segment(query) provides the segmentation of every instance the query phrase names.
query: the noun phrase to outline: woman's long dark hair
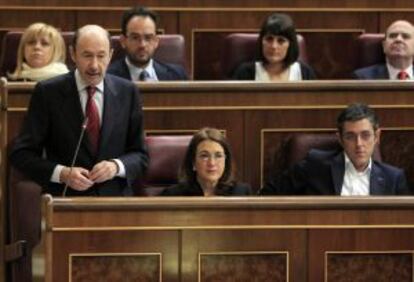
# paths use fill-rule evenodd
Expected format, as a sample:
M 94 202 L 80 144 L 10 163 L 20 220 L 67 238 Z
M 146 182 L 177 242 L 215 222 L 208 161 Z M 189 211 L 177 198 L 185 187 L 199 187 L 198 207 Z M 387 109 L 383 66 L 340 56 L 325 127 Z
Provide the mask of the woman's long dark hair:
M 286 68 L 295 62 L 296 62 L 299 56 L 299 48 L 298 44 L 296 31 L 292 20 L 289 15 L 278 13 L 274 13 L 267 17 L 263 23 L 260 32 L 257 43 L 258 45 L 258 60 L 264 62 L 262 63 L 266 65 L 268 62 L 263 53 L 263 38 L 268 35 L 282 36 L 288 39 L 290 43 L 286 56 L 283 61 L 284 63 L 284 67 Z

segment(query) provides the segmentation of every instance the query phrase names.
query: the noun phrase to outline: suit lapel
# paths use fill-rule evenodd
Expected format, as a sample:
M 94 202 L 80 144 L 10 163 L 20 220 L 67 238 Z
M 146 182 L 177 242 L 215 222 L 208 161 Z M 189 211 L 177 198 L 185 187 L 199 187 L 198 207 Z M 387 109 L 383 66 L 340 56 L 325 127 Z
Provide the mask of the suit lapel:
M 64 118 L 67 127 L 73 132 L 74 136 L 78 136 L 81 129 L 84 116 L 81 105 L 77 88 L 76 83 L 73 72 L 70 72 L 66 81 L 66 86 L 62 90 L 62 103 L 61 107 L 62 115 Z
M 109 145 L 109 139 L 115 123 L 113 119 L 116 119 L 119 108 L 119 102 L 117 98 L 117 92 L 115 91 L 115 87 L 112 80 L 106 75 L 104 82 L 104 105 L 103 110 L 101 132 L 99 146 L 99 151 L 98 155 L 102 154 L 102 149 Z
M 381 79 L 390 79 L 390 77 L 387 66 L 385 65 L 387 64 L 384 64 L 380 66 L 379 70 L 378 75 L 377 77 Z
M 125 57 L 120 63 L 121 77 L 122 77 L 128 80 L 133 80 L 133 77 L 132 79 L 131 74 L 127 64 L 126 65 Z
M 158 61 L 153 60 L 153 66 L 159 80 L 168 80 L 169 76 L 168 69 L 166 68 L 162 65 L 157 62 Z
M 333 186 L 334 184 L 335 195 L 340 195 L 343 183 L 343 180 L 345 171 L 344 156 L 342 151 L 336 155 L 333 159 L 332 163 L 331 164 L 331 171 Z
M 370 176 L 370 195 L 384 195 L 388 194 L 386 190 L 385 180 L 381 172 L 381 171 L 375 163 L 373 160 Z

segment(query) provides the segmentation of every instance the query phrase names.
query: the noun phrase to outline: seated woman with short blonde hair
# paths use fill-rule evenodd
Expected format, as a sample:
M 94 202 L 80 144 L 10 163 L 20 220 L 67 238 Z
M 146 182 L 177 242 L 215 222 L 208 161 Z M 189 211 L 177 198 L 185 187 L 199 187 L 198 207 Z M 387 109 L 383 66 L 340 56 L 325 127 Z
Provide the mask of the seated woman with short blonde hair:
M 66 48 L 64 40 L 58 30 L 52 26 L 44 23 L 33 23 L 25 31 L 22 36 L 18 47 L 17 56 L 16 68 L 14 72 L 8 75 L 8 78 L 12 80 L 19 80 L 40 81 L 62 74 L 67 73 L 69 70 L 65 64 L 66 54 Z
M 212 128 L 203 128 L 194 135 L 189 145 L 180 171 L 179 183 L 162 191 L 162 195 L 173 196 L 238 196 L 251 194 L 251 189 L 249 185 L 235 181 L 234 176 L 234 166 L 230 147 L 224 135 L 218 129 Z

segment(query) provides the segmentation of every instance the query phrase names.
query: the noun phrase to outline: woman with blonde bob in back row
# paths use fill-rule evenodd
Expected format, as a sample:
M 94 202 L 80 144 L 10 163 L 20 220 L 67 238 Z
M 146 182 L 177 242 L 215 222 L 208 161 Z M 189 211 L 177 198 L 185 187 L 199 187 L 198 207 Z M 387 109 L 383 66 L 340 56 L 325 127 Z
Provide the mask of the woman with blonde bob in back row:
M 66 48 L 64 40 L 58 30 L 52 26 L 44 23 L 34 23 L 29 26 L 22 35 L 17 52 L 17 57 L 16 68 L 14 72 L 8 75 L 9 79 L 16 80 L 40 81 L 62 74 L 67 73 L 69 70 L 65 64 L 66 54 Z

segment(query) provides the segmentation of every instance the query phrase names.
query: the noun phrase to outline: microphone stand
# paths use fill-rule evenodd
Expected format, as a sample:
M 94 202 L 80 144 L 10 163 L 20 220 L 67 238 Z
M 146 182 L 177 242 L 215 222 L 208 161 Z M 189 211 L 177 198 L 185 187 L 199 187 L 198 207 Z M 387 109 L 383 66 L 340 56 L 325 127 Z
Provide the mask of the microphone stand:
M 88 117 L 85 117 L 85 119 L 82 125 L 82 127 L 80 135 L 72 161 L 69 172 L 69 177 L 71 174 L 77 158 L 82 140 L 87 127 L 88 121 Z M 68 186 L 68 182 L 66 182 L 64 188 L 62 195 L 62 197 L 65 197 L 66 195 L 67 190 Z

